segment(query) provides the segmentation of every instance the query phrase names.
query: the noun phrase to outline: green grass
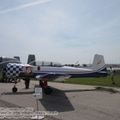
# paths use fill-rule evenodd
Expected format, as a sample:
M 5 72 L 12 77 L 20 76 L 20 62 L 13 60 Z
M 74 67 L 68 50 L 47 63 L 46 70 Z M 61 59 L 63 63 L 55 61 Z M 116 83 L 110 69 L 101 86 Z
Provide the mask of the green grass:
M 111 76 L 104 77 L 94 78 L 72 78 L 64 81 L 64 83 L 79 84 L 85 85 L 89 85 L 104 86 L 110 86 L 114 87 L 112 86 L 116 87 L 120 87 L 120 74 L 116 74 L 118 75 L 115 75 L 114 80 L 116 84 L 114 86 L 112 83 Z

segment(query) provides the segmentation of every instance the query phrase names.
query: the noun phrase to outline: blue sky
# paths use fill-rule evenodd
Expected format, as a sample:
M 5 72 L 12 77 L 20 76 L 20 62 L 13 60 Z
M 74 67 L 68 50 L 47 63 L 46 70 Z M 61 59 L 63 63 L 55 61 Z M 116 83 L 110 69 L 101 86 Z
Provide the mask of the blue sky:
M 51 61 L 55 61 L 63 63 L 75 63 L 76 61 L 80 61 L 80 64 L 87 63 L 91 63 L 93 58 L 94 54 L 103 54 L 107 63 L 120 63 L 120 20 L 120 0 L 0 0 L 0 56 L 8 56 L 10 57 L 18 55 L 20 56 L 22 61 L 26 62 L 28 54 L 35 54 L 37 59 L 40 60 Z

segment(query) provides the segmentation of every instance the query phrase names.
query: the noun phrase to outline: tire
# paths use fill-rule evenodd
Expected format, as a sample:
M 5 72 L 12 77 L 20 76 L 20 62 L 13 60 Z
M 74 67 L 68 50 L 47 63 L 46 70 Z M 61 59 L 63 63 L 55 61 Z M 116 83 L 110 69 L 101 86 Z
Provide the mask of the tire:
M 14 86 L 12 89 L 12 92 L 15 93 L 16 93 L 18 89 Z

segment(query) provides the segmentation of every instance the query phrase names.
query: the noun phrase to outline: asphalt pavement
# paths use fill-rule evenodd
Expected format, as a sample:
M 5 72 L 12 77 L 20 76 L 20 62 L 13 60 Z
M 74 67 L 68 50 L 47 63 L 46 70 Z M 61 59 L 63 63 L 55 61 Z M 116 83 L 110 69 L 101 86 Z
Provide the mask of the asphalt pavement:
M 77 85 L 60 83 L 56 83 L 50 82 L 49 84 L 53 89 L 53 91 L 51 95 L 47 95 L 43 94 L 43 98 L 38 102 L 38 107 L 39 111 L 44 111 L 48 112 L 51 111 L 55 112 L 54 111 L 58 113 L 58 115 L 44 116 L 46 117 L 42 120 L 103 120 L 120 120 L 120 89 L 118 88 L 104 87 L 93 86 L 81 85 Z M 12 88 L 14 84 L 12 83 L 0 83 L 0 107 L 20 107 L 24 108 L 29 107 L 34 108 L 32 109 L 37 110 L 37 107 L 36 100 L 33 95 L 34 91 L 34 86 L 39 83 L 37 82 L 31 81 L 30 87 L 31 88 L 26 90 L 23 82 L 18 83 L 17 87 L 19 88 L 18 93 L 12 93 Z

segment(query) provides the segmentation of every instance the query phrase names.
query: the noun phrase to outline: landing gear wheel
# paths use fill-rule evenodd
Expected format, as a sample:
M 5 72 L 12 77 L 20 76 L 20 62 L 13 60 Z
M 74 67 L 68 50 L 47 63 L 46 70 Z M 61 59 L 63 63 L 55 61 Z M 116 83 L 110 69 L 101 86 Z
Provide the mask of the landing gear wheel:
M 46 95 L 50 95 L 52 92 L 53 91 L 52 88 L 48 87 L 47 88 L 43 88 L 43 90 Z
M 17 87 L 15 85 L 12 89 L 12 92 L 15 93 L 18 91 Z

